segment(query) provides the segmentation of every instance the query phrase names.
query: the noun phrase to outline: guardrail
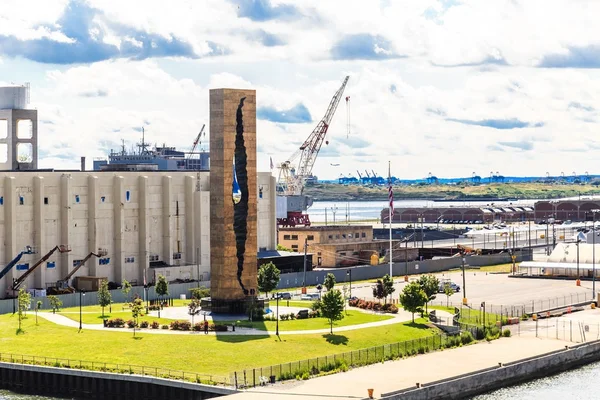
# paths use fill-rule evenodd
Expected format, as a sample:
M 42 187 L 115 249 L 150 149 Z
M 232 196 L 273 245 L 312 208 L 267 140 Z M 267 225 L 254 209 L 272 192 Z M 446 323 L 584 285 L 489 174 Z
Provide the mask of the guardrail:
M 223 376 L 196 373 L 159 367 L 142 366 L 129 364 L 113 363 L 94 361 L 77 360 L 49 357 L 40 356 L 20 355 L 8 353 L 0 353 L 0 362 L 54 367 L 59 368 L 76 369 L 103 372 L 149 376 L 212 385 L 231 386 L 229 379 Z

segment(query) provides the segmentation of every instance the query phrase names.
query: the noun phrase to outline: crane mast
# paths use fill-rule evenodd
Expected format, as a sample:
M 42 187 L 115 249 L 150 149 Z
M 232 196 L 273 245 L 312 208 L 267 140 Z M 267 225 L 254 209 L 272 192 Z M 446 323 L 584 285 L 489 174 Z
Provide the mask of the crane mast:
M 310 176 L 318 154 L 325 139 L 329 126 L 341 99 L 350 76 L 346 76 L 341 86 L 336 92 L 332 98 L 324 116 L 319 122 L 312 132 L 300 147 L 289 160 L 280 165 L 280 175 L 279 179 L 280 191 L 283 195 L 301 195 L 303 191 L 306 179 Z M 292 161 L 299 156 L 300 158 L 296 168 L 292 167 Z

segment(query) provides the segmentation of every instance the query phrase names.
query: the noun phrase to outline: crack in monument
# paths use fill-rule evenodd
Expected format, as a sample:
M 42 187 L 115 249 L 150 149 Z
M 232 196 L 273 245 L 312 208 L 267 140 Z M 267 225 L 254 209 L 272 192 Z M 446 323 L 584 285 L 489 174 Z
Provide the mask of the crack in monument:
M 236 132 L 234 158 L 234 166 L 241 197 L 237 203 L 233 199 L 234 216 L 233 228 L 235 235 L 237 263 L 237 280 L 246 297 L 249 293 L 242 281 L 242 276 L 244 264 L 244 259 L 247 234 L 248 200 L 249 196 L 247 166 L 247 155 L 244 140 L 243 108 L 246 97 L 241 97 L 236 113 Z

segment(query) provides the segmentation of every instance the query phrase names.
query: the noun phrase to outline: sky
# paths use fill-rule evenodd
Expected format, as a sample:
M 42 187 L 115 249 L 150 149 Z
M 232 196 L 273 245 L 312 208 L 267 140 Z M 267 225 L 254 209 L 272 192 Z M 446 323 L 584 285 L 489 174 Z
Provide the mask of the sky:
M 144 0 L 3 0 L 0 9 L 0 85 L 31 83 L 31 107 L 39 111 L 40 168 L 79 168 L 81 155 L 90 161 L 120 148 L 122 139 L 128 148 L 140 140 L 143 127 L 148 142 L 189 150 L 203 124 L 209 125 L 209 88 L 256 88 L 258 170 L 269 171 L 271 158 L 275 165 L 289 159 L 322 119 L 334 93 L 346 76 L 350 78 L 312 172 L 322 180 L 368 172 L 387 177 L 389 161 L 392 175 L 408 179 L 424 178 L 430 173 L 438 177 L 485 176 L 497 173 L 507 176 L 599 174 L 600 66 L 600 2 L 591 0 L 369 0 L 169 0 Z M 209 130 L 198 147 L 208 149 Z

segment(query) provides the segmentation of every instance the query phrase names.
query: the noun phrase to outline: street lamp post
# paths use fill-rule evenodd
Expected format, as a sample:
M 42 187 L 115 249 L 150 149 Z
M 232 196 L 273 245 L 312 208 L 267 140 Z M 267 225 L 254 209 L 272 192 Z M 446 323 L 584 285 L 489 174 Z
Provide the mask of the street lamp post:
M 81 289 L 79 293 L 80 293 L 79 300 L 80 311 L 79 320 L 79 331 L 83 330 L 82 329 L 82 297 L 85 296 L 85 290 L 83 289 Z
M 462 260 L 462 267 L 463 287 L 463 304 L 467 304 L 466 287 L 466 281 L 465 266 L 465 262 L 466 260 L 463 253 Z
M 351 292 L 352 288 L 351 283 L 352 285 L 351 274 L 351 269 L 348 269 L 347 271 L 347 275 L 349 279 L 349 298 L 351 298 L 352 297 Z
M 276 296 L 276 314 L 277 312 L 276 321 L 276 336 L 279 336 L 279 296 L 280 298 L 279 292 Z

